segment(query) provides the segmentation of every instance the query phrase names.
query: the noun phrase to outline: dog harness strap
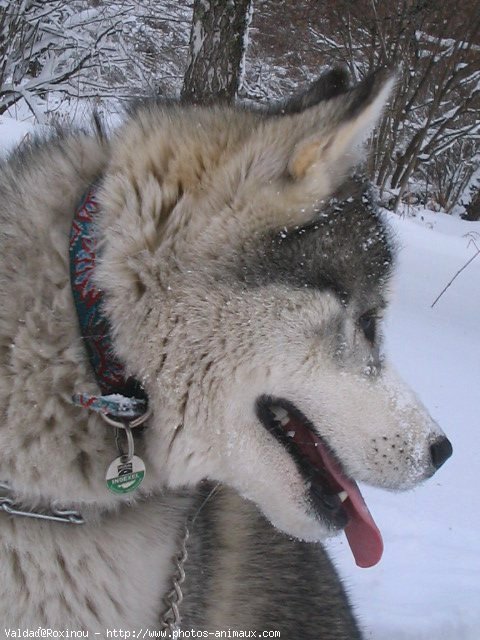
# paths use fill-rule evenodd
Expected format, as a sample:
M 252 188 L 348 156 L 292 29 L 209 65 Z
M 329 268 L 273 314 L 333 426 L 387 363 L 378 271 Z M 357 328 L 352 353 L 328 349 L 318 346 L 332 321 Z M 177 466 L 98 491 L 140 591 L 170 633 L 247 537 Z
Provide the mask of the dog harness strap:
M 83 197 L 75 214 L 70 235 L 70 272 L 72 291 L 83 339 L 89 359 L 102 395 L 92 396 L 81 393 L 73 395 L 74 403 L 87 408 L 127 419 L 141 415 L 146 412 L 148 401 L 147 395 L 139 381 L 131 377 L 127 377 L 123 363 L 119 360 L 114 352 L 109 321 L 102 312 L 103 293 L 95 286 L 94 273 L 98 257 L 98 218 L 99 208 L 97 196 L 98 185 L 94 184 Z

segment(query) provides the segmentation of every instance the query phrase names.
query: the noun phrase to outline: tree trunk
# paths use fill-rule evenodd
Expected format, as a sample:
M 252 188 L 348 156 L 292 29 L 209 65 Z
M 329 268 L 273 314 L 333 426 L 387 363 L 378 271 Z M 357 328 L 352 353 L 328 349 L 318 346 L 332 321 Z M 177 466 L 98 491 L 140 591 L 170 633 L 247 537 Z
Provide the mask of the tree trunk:
M 251 11 L 251 0 L 195 0 L 194 4 L 190 44 L 189 63 L 184 79 L 181 97 L 183 102 L 207 104 L 216 101 L 233 102 L 240 85 L 246 37 Z
M 465 213 L 462 217 L 463 219 L 471 221 L 476 221 L 480 220 L 480 188 L 477 188 L 472 197 L 470 202 L 465 206 Z

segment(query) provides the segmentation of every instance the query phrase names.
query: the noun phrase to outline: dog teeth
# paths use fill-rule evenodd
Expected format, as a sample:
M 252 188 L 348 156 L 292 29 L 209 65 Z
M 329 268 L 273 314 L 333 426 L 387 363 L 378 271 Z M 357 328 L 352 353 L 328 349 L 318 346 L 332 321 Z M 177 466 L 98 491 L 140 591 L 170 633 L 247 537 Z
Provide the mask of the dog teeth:
M 294 431 L 287 431 L 286 434 L 289 438 L 294 438 L 296 432 Z
M 276 418 L 278 420 L 280 420 L 286 417 L 288 417 L 288 413 L 283 407 L 277 406 L 272 406 L 270 409 L 273 414 Z
M 278 422 L 283 426 L 285 426 L 290 420 L 288 412 L 283 408 L 278 406 L 273 406 L 269 409 L 274 416 L 276 421 Z
M 342 503 L 345 502 L 348 497 L 348 495 L 347 491 L 344 490 L 338 493 L 338 497 L 339 497 Z

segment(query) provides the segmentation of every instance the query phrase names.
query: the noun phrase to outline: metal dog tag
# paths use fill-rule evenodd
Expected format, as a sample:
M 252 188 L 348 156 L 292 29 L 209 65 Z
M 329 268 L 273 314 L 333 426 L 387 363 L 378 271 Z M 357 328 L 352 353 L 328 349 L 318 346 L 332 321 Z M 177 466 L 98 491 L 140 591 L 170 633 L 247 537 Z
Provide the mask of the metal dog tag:
M 145 465 L 142 459 L 134 454 L 129 461 L 128 456 L 123 455 L 115 459 L 108 468 L 106 474 L 106 484 L 108 489 L 115 494 L 126 494 L 136 490 L 143 480 L 145 476 Z

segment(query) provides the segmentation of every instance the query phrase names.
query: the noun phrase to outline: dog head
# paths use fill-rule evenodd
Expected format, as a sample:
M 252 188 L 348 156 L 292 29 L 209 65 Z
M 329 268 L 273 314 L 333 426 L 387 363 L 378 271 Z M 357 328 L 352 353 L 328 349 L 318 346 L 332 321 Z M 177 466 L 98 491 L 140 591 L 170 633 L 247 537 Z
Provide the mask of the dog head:
M 351 90 L 342 71 L 324 75 L 307 93 L 266 113 L 243 109 L 148 106 L 142 109 L 119 135 L 103 190 L 105 249 L 97 280 L 104 291 L 118 351 L 134 375 L 143 380 L 155 412 L 147 437 L 148 455 L 165 484 L 174 487 L 209 479 L 228 483 L 257 504 L 272 523 L 289 534 L 308 540 L 318 540 L 344 527 L 358 563 L 366 566 L 379 560 L 381 540 L 354 480 L 390 489 L 409 489 L 431 476 L 452 452 L 448 441 L 411 390 L 396 375 L 382 355 L 381 325 L 394 252 L 386 223 L 376 211 L 367 185 L 350 173 L 360 159 L 359 148 L 374 126 L 394 83 L 390 73 L 382 70 Z

